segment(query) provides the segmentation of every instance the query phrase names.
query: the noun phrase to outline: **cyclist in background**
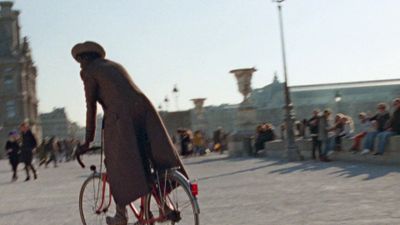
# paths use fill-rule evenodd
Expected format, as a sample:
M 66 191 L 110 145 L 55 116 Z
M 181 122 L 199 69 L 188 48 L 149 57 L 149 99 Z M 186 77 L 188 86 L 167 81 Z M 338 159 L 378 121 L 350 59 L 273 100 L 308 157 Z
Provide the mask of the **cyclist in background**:
M 126 225 L 128 220 L 126 208 L 127 204 L 149 193 L 151 185 L 150 166 L 159 169 L 167 169 L 180 166 L 182 173 L 186 176 L 183 166 L 159 115 L 145 94 L 135 85 L 127 71 L 119 64 L 105 58 L 105 50 L 97 43 L 88 41 L 75 45 L 72 49 L 72 56 L 81 66 L 81 78 L 84 84 L 86 103 L 86 137 L 82 149 L 88 149 L 90 144 L 94 140 L 96 121 L 96 105 L 97 101 L 102 107 L 104 112 L 104 143 L 105 159 L 110 187 L 116 203 L 116 215 L 112 217 L 107 217 L 106 222 L 110 225 Z

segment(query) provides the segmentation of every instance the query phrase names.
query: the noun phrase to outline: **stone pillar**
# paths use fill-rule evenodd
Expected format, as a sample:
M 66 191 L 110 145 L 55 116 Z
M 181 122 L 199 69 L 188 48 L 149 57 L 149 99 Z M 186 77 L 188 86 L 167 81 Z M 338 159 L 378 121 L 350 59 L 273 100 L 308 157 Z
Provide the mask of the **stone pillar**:
M 193 125 L 192 129 L 195 130 L 201 130 L 204 132 L 206 132 L 207 128 L 207 122 L 204 114 L 204 110 L 203 106 L 206 99 L 207 98 L 194 98 L 196 99 L 191 99 L 195 106 L 192 112 Z
M 253 146 L 251 138 L 255 134 L 257 113 L 256 108 L 253 104 L 249 98 L 251 91 L 252 91 L 251 84 L 252 75 L 257 70 L 254 68 L 246 68 L 242 69 L 236 69 L 229 72 L 234 74 L 237 80 L 239 92 L 243 95 L 243 101 L 239 105 L 237 111 L 235 123 L 235 127 L 234 132 L 230 135 L 228 144 L 229 156 L 241 156 L 252 155 L 253 151 Z

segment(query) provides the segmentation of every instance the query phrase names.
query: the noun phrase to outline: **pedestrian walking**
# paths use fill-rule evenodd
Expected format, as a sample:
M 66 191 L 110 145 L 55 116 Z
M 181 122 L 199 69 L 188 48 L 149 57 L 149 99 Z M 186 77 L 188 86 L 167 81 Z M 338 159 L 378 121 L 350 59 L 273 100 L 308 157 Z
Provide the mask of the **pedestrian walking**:
M 32 171 L 35 180 L 36 178 L 37 180 L 37 174 L 35 169 L 32 164 L 33 156 L 33 152 L 34 150 L 37 146 L 37 142 L 27 122 L 25 122 L 20 125 L 21 137 L 22 138 L 21 145 L 21 162 L 25 163 L 26 177 L 25 181 L 31 180 L 30 179 L 30 171 Z
M 45 146 L 45 150 L 49 156 L 49 159 L 46 161 L 45 165 L 46 169 L 50 163 L 51 162 L 53 162 L 54 168 L 58 167 L 57 162 L 58 164 L 58 159 L 57 154 L 58 156 L 58 150 L 59 148 L 57 138 L 53 136 L 54 137 L 51 137 L 47 144 Z

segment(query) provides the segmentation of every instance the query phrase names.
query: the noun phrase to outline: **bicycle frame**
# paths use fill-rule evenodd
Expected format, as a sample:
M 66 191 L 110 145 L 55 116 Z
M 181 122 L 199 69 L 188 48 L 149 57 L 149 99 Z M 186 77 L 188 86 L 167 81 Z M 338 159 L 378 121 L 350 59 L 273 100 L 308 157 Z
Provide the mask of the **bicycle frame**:
M 105 194 L 107 182 L 107 175 L 106 173 L 102 173 L 101 175 L 102 185 L 102 194 L 101 203 L 99 207 L 97 208 L 96 213 L 99 214 L 102 212 L 106 212 L 110 206 L 111 205 L 112 197 L 111 193 L 111 189 L 108 191 L 110 192 L 109 195 L 108 203 L 106 207 L 103 207 L 105 199 Z

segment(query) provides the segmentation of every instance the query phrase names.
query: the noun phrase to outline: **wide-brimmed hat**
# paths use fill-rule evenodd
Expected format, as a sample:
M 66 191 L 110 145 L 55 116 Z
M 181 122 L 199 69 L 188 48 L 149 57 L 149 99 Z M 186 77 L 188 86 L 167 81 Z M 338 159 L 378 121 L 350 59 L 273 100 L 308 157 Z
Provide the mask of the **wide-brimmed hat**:
M 74 59 L 77 60 L 77 56 L 83 53 L 87 53 L 92 52 L 97 53 L 103 58 L 104 58 L 106 54 L 104 48 L 99 44 L 95 42 L 91 41 L 85 41 L 87 42 L 77 44 L 72 48 L 71 53 Z

